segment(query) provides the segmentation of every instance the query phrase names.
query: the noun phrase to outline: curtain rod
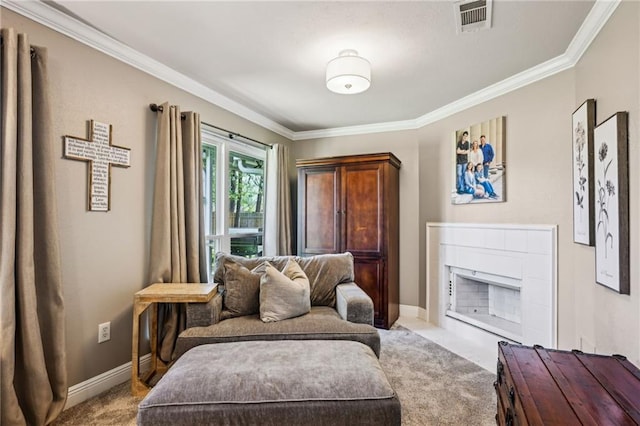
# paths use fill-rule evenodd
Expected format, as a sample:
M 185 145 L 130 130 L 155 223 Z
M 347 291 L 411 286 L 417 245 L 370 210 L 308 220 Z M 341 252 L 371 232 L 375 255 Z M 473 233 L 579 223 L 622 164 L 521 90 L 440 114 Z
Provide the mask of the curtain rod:
M 227 133 L 229 138 L 233 139 L 236 137 L 240 137 L 258 144 L 262 145 L 271 149 L 273 145 L 259 141 L 243 135 L 202 121 L 201 123 Z M 149 105 L 151 111 L 155 112 L 159 111 L 163 111 L 163 107 L 154 103 Z M 181 119 L 185 119 L 185 115 L 181 115 Z

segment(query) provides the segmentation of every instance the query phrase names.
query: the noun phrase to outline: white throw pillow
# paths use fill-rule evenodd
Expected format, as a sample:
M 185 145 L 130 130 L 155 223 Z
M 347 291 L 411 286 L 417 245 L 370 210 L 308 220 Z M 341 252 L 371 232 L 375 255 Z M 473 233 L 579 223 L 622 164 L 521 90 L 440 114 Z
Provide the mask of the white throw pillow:
M 310 311 L 310 287 L 309 280 L 299 265 L 295 260 L 290 259 L 281 273 L 267 261 L 265 271 L 260 280 L 260 317 L 263 322 L 273 322 L 303 315 Z

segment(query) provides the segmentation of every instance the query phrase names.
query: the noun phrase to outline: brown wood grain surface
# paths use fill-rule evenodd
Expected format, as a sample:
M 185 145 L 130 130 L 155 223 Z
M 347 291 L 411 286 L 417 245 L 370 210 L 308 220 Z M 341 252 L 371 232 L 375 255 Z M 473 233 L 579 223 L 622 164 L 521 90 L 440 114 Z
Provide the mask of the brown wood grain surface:
M 332 157 L 297 161 L 298 173 L 298 254 L 302 256 L 350 251 L 354 255 L 355 281 L 373 299 L 375 312 L 374 324 L 378 327 L 389 328 L 399 316 L 399 172 L 400 162 L 391 152 L 340 157 Z
M 499 342 L 498 371 L 495 387 L 498 399 L 496 420 L 499 424 L 530 425 L 640 425 L 640 370 L 623 357 L 586 354 L 576 351 L 566 351 L 546 349 L 539 346 L 531 347 Z

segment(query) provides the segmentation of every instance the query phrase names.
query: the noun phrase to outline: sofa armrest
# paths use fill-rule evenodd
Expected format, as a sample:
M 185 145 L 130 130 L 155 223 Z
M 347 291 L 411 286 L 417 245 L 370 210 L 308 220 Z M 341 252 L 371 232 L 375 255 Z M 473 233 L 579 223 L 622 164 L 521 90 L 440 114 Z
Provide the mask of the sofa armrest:
M 373 325 L 374 321 L 374 307 L 372 299 L 355 283 L 347 283 L 336 285 L 336 309 L 342 318 L 351 322 Z
M 222 293 L 218 292 L 207 303 L 188 303 L 186 309 L 186 328 L 197 327 L 204 327 L 218 323 L 220 319 L 220 314 L 222 310 Z

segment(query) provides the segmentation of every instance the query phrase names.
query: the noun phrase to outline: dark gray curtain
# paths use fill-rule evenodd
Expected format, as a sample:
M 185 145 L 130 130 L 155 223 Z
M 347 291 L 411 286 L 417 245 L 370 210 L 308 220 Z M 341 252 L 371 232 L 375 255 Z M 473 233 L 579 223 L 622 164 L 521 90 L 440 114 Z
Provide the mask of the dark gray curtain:
M 196 283 L 207 282 L 204 237 L 204 219 L 202 205 L 202 170 L 200 121 L 199 114 L 191 112 L 181 113 L 179 107 L 165 103 L 157 113 L 157 145 L 155 179 L 150 255 L 149 283 Z M 177 336 L 184 328 L 185 318 L 183 306 L 178 304 L 162 304 L 159 310 L 160 346 L 160 358 L 166 362 L 171 360 Z
M 51 423 L 63 409 L 67 395 L 64 310 L 59 248 L 54 159 L 60 155 L 60 139 L 51 135 L 51 116 L 47 74 L 47 49 L 30 46 L 27 35 L 17 33 L 12 29 L 2 29 L 1 145 L 0 150 L 0 216 L 1 374 L 0 378 L 1 408 L 0 425 L 43 425 Z

